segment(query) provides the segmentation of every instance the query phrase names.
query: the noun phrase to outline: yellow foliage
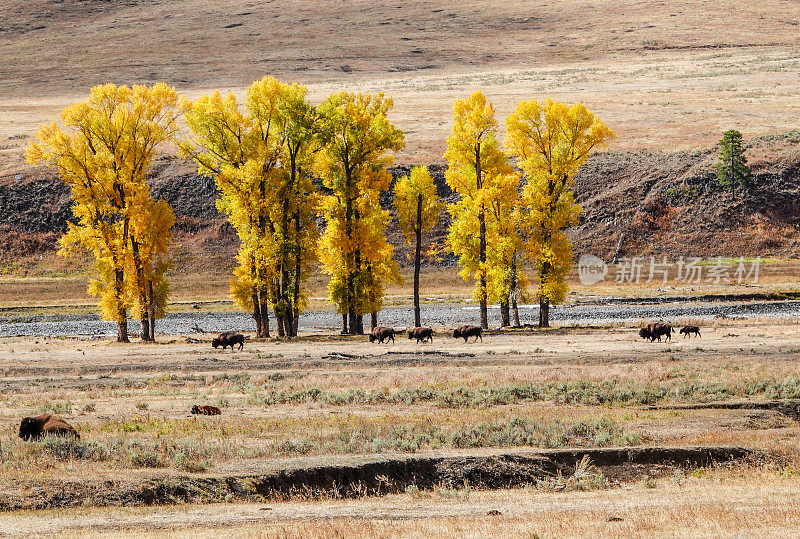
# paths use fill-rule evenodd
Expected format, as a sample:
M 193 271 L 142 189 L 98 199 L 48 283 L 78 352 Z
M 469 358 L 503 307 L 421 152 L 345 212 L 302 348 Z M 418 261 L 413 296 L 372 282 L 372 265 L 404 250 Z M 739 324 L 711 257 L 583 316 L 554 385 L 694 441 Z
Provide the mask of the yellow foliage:
M 396 182 L 394 192 L 394 204 L 397 214 L 399 227 L 404 236 L 406 243 L 410 245 L 414 243 L 417 230 L 423 234 L 431 229 L 438 223 L 442 205 L 439 200 L 436 187 L 426 166 L 415 166 L 411 170 L 409 175 L 401 178 Z M 418 209 L 421 210 L 418 216 Z
M 382 300 L 384 282 L 401 281 L 398 268 L 392 257 L 393 249 L 387 241 L 384 233 L 389 214 L 380 207 L 380 193 L 389 189 L 392 177 L 386 169 L 392 162 L 391 151 L 401 149 L 404 144 L 403 134 L 389 122 L 387 115 L 393 106 L 392 98 L 384 98 L 383 94 L 357 94 L 342 92 L 329 96 L 319 107 L 322 146 L 314 161 L 314 170 L 331 192 L 322 202 L 320 214 L 326 219 L 327 224 L 319 245 L 319 256 L 324 272 L 330 276 L 329 299 L 336 304 L 339 313 L 363 314 L 379 310 Z
M 526 247 L 528 255 L 534 261 L 538 271 L 538 296 L 545 301 L 558 304 L 564 299 L 567 288 L 564 280 L 572 265 L 572 247 L 563 230 L 577 223 L 582 209 L 575 203 L 571 188 L 574 175 L 585 162 L 592 151 L 616 136 L 598 117 L 581 104 L 569 105 L 549 100 L 542 104 L 534 100 L 520 103 L 515 111 L 506 119 L 507 129 L 506 144 L 511 154 L 517 157 L 519 165 L 528 181 L 523 190 L 524 213 L 522 217 L 527 238 Z
M 228 216 L 240 239 L 239 264 L 231 281 L 231 295 L 243 309 L 252 310 L 255 297 L 260 311 L 266 313 L 270 302 L 279 315 L 289 320 L 298 314 L 306 304 L 304 288 L 293 285 L 306 281 L 314 261 L 318 232 L 314 218 L 320 199 L 311 181 L 312 143 L 316 135 L 318 118 L 315 110 L 306 100 L 306 88 L 300 85 L 283 83 L 272 77 L 265 77 L 248 87 L 244 104 L 240 105 L 233 94 L 223 96 L 217 91 L 194 101 L 185 118 L 193 136 L 181 144 L 182 153 L 193 158 L 198 164 L 200 173 L 215 178 L 220 195 L 216 206 Z
M 515 213 L 519 206 L 519 176 L 508 163 L 506 155 L 500 150 L 496 137 L 498 127 L 493 106 L 479 90 L 465 100 L 456 100 L 454 106 L 453 133 L 448 139 L 445 155 L 448 165 L 445 178 L 449 186 L 461 196 L 461 201 L 447 206 L 453 220 L 448 234 L 448 242 L 462 267 L 460 274 L 465 280 L 475 277 L 477 283 L 473 295 L 476 301 L 505 299 L 510 294 L 510 274 L 512 257 L 520 245 L 518 222 Z M 486 251 L 481 255 L 481 220 L 485 228 Z M 486 289 L 481 288 L 481 277 L 486 279 Z
M 62 238 L 60 254 L 65 255 L 82 246 L 94 254 L 99 277 L 91 281 L 88 292 L 99 297 L 103 318 L 123 323 L 129 308 L 141 309 L 142 287 L 150 285 L 135 276 L 141 272 L 157 280 L 158 311 L 163 313 L 167 288 L 163 275 L 169 264 L 161 259 L 166 253 L 173 217 L 167 205 L 152 202 L 145 176 L 157 147 L 174 136 L 178 128 L 178 117 L 187 105 L 172 88 L 160 83 L 153 86 L 118 86 L 107 84 L 93 88 L 87 99 L 70 105 L 60 114 L 61 124 L 54 122 L 41 126 L 27 153 L 27 161 L 57 167 L 61 177 L 70 186 L 73 202 L 72 211 L 76 221 Z M 147 243 L 144 260 L 134 260 L 134 246 L 139 241 Z

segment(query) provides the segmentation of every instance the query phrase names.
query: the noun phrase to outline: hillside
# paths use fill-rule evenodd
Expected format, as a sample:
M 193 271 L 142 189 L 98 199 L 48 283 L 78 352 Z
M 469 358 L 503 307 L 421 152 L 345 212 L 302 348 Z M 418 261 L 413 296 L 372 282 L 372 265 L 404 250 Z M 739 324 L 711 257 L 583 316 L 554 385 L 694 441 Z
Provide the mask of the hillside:
M 580 225 L 570 232 L 574 242 L 576 256 L 588 252 L 610 261 L 622 233 L 621 256 L 754 256 L 799 257 L 800 249 L 800 131 L 747 140 L 747 154 L 754 172 L 750 190 L 733 197 L 717 184 L 714 169 L 718 150 L 715 146 L 694 152 L 663 153 L 648 151 L 599 153 L 592 157 L 576 177 L 575 191 L 584 210 Z M 215 207 L 216 193 L 213 180 L 198 176 L 189 162 L 163 155 L 154 165 L 150 179 L 154 195 L 170 202 L 176 215 L 174 254 L 182 271 L 228 271 L 238 244 L 234 233 Z M 20 175 L 0 186 L 0 266 L 13 273 L 51 269 L 56 239 L 65 228 L 70 202 L 67 189 L 51 171 L 41 173 L 32 176 Z M 430 263 L 450 265 L 456 261 L 443 247 L 449 216 L 443 211 L 441 222 L 429 240 L 440 252 Z M 410 254 L 393 220 L 389 228 L 390 241 L 396 246 L 398 261 L 407 265 Z M 431 165 L 441 196 L 450 203 L 456 198 L 444 183 L 444 165 Z M 395 177 L 408 172 L 407 165 L 391 169 Z M 385 209 L 392 206 L 388 193 L 380 200 Z
M 736 127 L 749 137 L 793 129 L 800 79 L 800 3 L 784 0 L 755 2 L 710 0 L 549 0 L 542 2 L 455 0 L 368 1 L 228 0 L 5 0 L 0 17 L 0 175 L 22 171 L 20 144 L 40 123 L 54 119 L 60 109 L 99 83 L 149 83 L 165 81 L 190 97 L 218 87 L 240 93 L 250 82 L 267 74 L 307 84 L 314 103 L 337 90 L 384 92 L 395 99 L 394 121 L 406 134 L 407 147 L 398 156 L 399 163 L 440 162 L 451 121 L 452 102 L 480 87 L 496 105 L 500 120 L 521 100 L 551 98 L 583 102 L 598 113 L 620 136 L 609 149 L 615 152 L 645 147 L 659 151 L 690 150 L 715 143 L 722 131 Z

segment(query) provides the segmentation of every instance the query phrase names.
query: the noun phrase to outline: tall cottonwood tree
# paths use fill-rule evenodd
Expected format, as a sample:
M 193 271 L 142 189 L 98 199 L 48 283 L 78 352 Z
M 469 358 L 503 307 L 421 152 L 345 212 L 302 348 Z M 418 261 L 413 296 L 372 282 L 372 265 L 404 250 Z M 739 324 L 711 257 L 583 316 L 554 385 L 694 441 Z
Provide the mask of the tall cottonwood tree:
M 232 94 L 223 96 L 218 92 L 201 97 L 193 103 L 185 118 L 193 136 L 181 144 L 182 153 L 198 162 L 200 173 L 215 178 L 220 195 L 216 206 L 228 216 L 241 241 L 237 258 L 238 264 L 231 279 L 231 295 L 242 308 L 252 311 L 259 337 L 269 337 L 269 307 L 274 308 L 279 336 L 296 336 L 299 315 L 305 304 L 304 284 L 314 260 L 318 231 L 314 219 L 319 199 L 310 177 L 311 165 L 317 118 L 315 110 L 306 100 L 306 88 L 296 84 L 285 84 L 272 77 L 265 77 L 248 87 L 243 107 Z
M 521 216 L 520 175 L 508 167 L 505 172 L 488 176 L 490 180 L 484 183 L 483 196 L 487 226 L 487 282 L 490 301 L 499 303 L 502 327 L 511 325 L 510 312 L 513 305 L 515 324 L 520 325 L 516 302 L 517 294 L 525 288 L 526 284 L 524 273 L 518 271 L 518 254 L 523 248 Z
M 118 341 L 128 342 L 127 312 L 133 307 L 142 321 L 142 339 L 154 339 L 154 319 L 163 315 L 167 290 L 165 272 L 168 267 L 167 250 L 173 217 L 168 204 L 151 200 L 146 174 L 157 148 L 177 133 L 179 116 L 185 106 L 174 89 L 160 83 L 153 86 L 117 86 L 109 84 L 94 87 L 87 99 L 68 106 L 60 115 L 63 126 L 55 122 L 41 126 L 27 153 L 28 163 L 43 163 L 57 167 L 63 180 L 69 185 L 73 202 L 72 211 L 75 219 L 61 239 L 60 254 L 66 255 L 79 248 L 85 248 L 93 254 L 99 276 L 91 280 L 88 292 L 99 297 L 102 316 L 118 323 Z
M 384 283 L 401 280 L 397 266 L 392 258 L 393 248 L 386 240 L 385 231 L 389 213 L 380 207 L 379 195 L 390 188 L 391 176 L 387 169 L 392 162 L 392 152 L 401 149 L 404 144 L 403 134 L 386 117 L 394 102 L 380 94 L 358 94 L 342 92 L 329 96 L 318 108 L 321 121 L 321 148 L 315 161 L 314 169 L 330 193 L 323 202 L 321 212 L 327 223 L 320 243 L 319 256 L 324 272 L 330 276 L 329 296 L 342 316 L 342 334 L 363 334 L 363 315 L 371 312 L 373 325 L 377 323 L 377 313 L 382 303 Z
M 572 265 L 572 245 L 563 230 L 577 223 L 582 209 L 575 203 L 572 188 L 573 177 L 593 150 L 615 136 L 612 130 L 582 104 L 569 105 L 549 100 L 542 104 L 533 100 L 520 103 L 514 113 L 506 118 L 507 130 L 506 144 L 510 153 L 516 157 L 527 181 L 523 191 L 524 219 L 526 236 L 526 250 L 537 271 L 540 327 L 549 327 L 549 305 L 562 302 L 567 291 L 565 278 Z
M 442 208 L 435 185 L 427 167 L 423 166 L 417 166 L 412 168 L 408 176 L 404 176 L 396 182 L 394 190 L 394 203 L 397 213 L 399 226 L 404 236 L 406 243 L 414 246 L 414 278 L 413 289 L 415 324 L 418 328 L 421 323 L 419 284 L 421 260 L 422 235 L 432 229 L 439 221 L 439 214 Z
M 134 315 L 140 319 L 142 327 L 142 336 L 144 340 L 155 341 L 155 320 L 163 318 L 170 285 L 166 278 L 166 273 L 172 266 L 172 262 L 168 255 L 170 236 L 168 232 L 176 221 L 167 201 L 151 199 L 138 211 L 133 214 L 131 222 L 131 267 L 129 271 L 134 276 L 138 300 L 134 305 Z
M 512 173 L 506 155 L 500 150 L 496 137 L 498 127 L 493 106 L 480 91 L 476 91 L 467 100 L 455 100 L 452 133 L 447 142 L 447 149 L 444 156 L 448 163 L 446 183 L 461 196 L 461 200 L 447 207 L 453 219 L 447 241 L 457 256 L 462 267 L 461 275 L 466 279 L 473 277 L 477 280 L 474 295 L 480 306 L 480 323 L 483 328 L 488 328 L 488 313 L 487 306 L 489 298 L 487 267 L 487 221 L 486 216 L 487 202 L 485 194 L 486 186 L 501 176 Z

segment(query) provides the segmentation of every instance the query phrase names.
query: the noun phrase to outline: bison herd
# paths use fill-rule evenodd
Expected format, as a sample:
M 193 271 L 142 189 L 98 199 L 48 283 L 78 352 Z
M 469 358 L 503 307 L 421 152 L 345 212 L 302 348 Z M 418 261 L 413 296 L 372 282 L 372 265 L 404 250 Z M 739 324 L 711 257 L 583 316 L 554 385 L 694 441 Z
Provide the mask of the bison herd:
M 76 430 L 62 418 L 53 414 L 44 414 L 36 417 L 26 417 L 22 419 L 19 429 L 19 437 L 27 441 L 35 441 L 46 435 L 65 437 L 73 437 L 78 441 L 80 437 Z M 673 330 L 672 325 L 662 320 L 648 324 L 639 330 L 639 336 L 652 342 L 664 338 L 671 341 Z M 245 338 L 241 333 L 233 332 L 223 332 L 212 340 L 212 346 L 216 348 L 222 346 L 223 350 L 229 346 L 233 352 L 235 344 L 239 346 L 239 350 L 243 349 Z M 474 338 L 473 343 L 482 340 L 482 328 L 474 325 L 461 325 L 453 330 L 452 338 L 463 338 L 466 343 L 470 337 Z M 376 326 L 369 335 L 369 342 L 387 343 L 394 342 L 394 336 L 399 333 L 392 327 Z M 433 342 L 433 329 L 429 327 L 416 327 L 408 331 L 408 340 L 414 340 L 418 343 Z M 218 407 L 209 405 L 194 405 L 191 410 L 191 414 L 202 415 L 220 415 L 221 411 Z M 699 326 L 687 325 L 678 332 L 686 337 L 692 335 L 701 336 Z
M 661 320 L 649 323 L 645 327 L 640 329 L 639 336 L 652 342 L 656 340 L 661 341 L 662 336 L 671 341 L 671 337 L 673 330 L 672 325 Z M 689 337 L 691 333 L 698 337 L 701 336 L 699 326 L 687 325 L 682 328 L 679 333 L 684 335 L 684 338 Z

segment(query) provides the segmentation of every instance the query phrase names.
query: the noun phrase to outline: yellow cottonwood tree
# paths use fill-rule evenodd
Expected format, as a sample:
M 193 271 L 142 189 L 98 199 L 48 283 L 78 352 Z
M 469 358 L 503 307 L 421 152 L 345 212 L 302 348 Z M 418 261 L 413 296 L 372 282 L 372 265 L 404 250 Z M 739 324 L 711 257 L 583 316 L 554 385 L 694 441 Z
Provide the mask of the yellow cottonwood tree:
M 329 296 L 343 318 L 342 334 L 363 334 L 363 315 L 371 312 L 373 325 L 377 324 L 377 311 L 382 307 L 383 283 L 401 280 L 397 266 L 392 257 L 393 248 L 386 240 L 385 229 L 389 214 L 380 207 L 379 195 L 390 188 L 391 176 L 387 169 L 392 162 L 390 151 L 396 151 L 404 146 L 403 133 L 388 120 L 387 115 L 394 102 L 380 94 L 357 94 L 343 92 L 330 95 L 318 108 L 321 120 L 322 146 L 313 168 L 331 194 L 325 197 L 321 212 L 327 222 L 320 244 L 319 256 L 324 272 L 330 275 Z
M 473 277 L 477 279 L 474 295 L 480 306 L 480 323 L 483 328 L 488 328 L 488 317 L 487 304 L 489 299 L 487 257 L 487 203 L 485 190 L 488 185 L 513 172 L 506 156 L 500 149 L 496 137 L 498 126 L 493 105 L 487 102 L 485 95 L 478 90 L 465 100 L 456 100 L 454 104 L 453 131 L 447 142 L 447 149 L 444 156 L 448 163 L 445 179 L 449 186 L 461 196 L 461 200 L 447 207 L 453 219 L 448 236 L 448 242 L 457 256 L 462 267 L 461 275 L 465 280 Z
M 134 316 L 138 316 L 142 323 L 142 339 L 151 341 L 155 341 L 155 320 L 163 317 L 169 290 L 169 284 L 166 278 L 166 273 L 172 266 L 172 262 L 168 255 L 170 236 L 166 231 L 170 231 L 176 219 L 167 201 L 151 199 L 131 217 L 131 266 L 129 273 L 135 276 L 134 281 L 139 300 L 134 304 Z
M 60 115 L 63 126 L 55 122 L 41 126 L 27 153 L 28 163 L 43 163 L 57 167 L 63 180 L 69 185 L 73 202 L 72 211 L 75 218 L 62 238 L 60 254 L 66 255 L 78 248 L 85 248 L 94 255 L 98 276 L 90 282 L 89 292 L 99 297 L 103 318 L 118 322 L 118 341 L 128 342 L 127 310 L 134 307 L 142 322 L 142 338 L 149 341 L 154 335 L 152 316 L 162 316 L 166 298 L 165 273 L 166 253 L 173 218 L 168 206 L 152 201 L 146 175 L 156 149 L 177 133 L 179 117 L 185 106 L 174 89 L 160 83 L 153 86 L 117 86 L 109 84 L 94 87 L 87 99 L 68 106 Z
M 435 185 L 427 167 L 423 166 L 415 166 L 411 170 L 409 175 L 401 178 L 396 182 L 394 192 L 394 203 L 397 213 L 399 226 L 404 236 L 406 243 L 415 247 L 414 256 L 414 284 L 413 288 L 415 324 L 418 328 L 421 324 L 419 286 L 421 256 L 422 234 L 431 230 L 439 222 L 439 214 L 442 208 Z
M 615 137 L 614 132 L 582 104 L 569 105 L 549 100 L 542 103 L 534 100 L 520 103 L 514 113 L 506 118 L 507 130 L 506 144 L 510 153 L 518 158 L 518 163 L 528 181 L 523 191 L 524 219 L 527 239 L 526 249 L 537 270 L 538 292 L 540 306 L 539 327 L 549 327 L 549 305 L 562 302 L 567 291 L 565 277 L 572 266 L 572 245 L 563 230 L 577 223 L 582 209 L 575 202 L 571 187 L 574 176 L 594 149 Z
M 265 77 L 249 86 L 243 108 L 232 94 L 223 96 L 218 92 L 201 97 L 193 103 L 185 118 L 193 136 L 181 144 L 181 152 L 198 162 L 200 173 L 215 178 L 220 195 L 217 205 L 237 231 L 241 244 L 237 257 L 238 265 L 231 279 L 231 295 L 242 308 L 252 311 L 259 337 L 269 337 L 269 306 L 274 307 L 279 335 L 296 336 L 299 315 L 306 301 L 302 284 L 307 278 L 314 259 L 318 233 L 314 219 L 319 199 L 310 177 L 317 117 L 313 108 L 306 100 L 306 87 L 283 83 L 272 77 Z
M 505 327 L 510 325 L 510 310 L 513 305 L 515 325 L 520 325 L 516 301 L 517 295 L 524 290 L 527 283 L 524 274 L 518 271 L 518 254 L 523 247 L 522 229 L 520 219 L 521 198 L 519 193 L 520 177 L 518 171 L 509 171 L 504 172 L 489 176 L 483 187 L 483 199 L 486 212 L 487 234 L 487 280 L 489 301 L 500 303 L 501 326 Z

